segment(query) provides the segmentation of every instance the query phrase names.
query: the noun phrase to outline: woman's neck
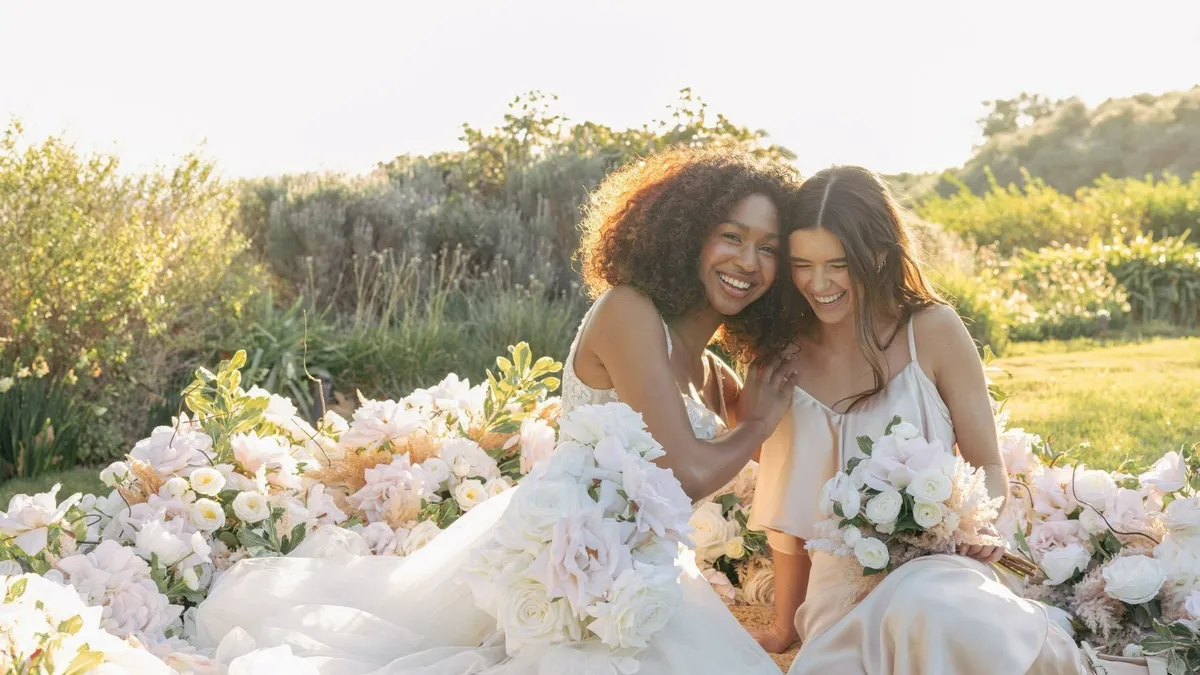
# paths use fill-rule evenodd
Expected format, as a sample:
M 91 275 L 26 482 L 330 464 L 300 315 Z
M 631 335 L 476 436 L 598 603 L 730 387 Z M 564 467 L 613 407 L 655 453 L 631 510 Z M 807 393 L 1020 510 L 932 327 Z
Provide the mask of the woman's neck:
M 717 331 L 725 320 L 725 316 L 708 306 L 665 320 L 675 337 L 676 345 L 681 348 L 689 357 L 699 359 Z

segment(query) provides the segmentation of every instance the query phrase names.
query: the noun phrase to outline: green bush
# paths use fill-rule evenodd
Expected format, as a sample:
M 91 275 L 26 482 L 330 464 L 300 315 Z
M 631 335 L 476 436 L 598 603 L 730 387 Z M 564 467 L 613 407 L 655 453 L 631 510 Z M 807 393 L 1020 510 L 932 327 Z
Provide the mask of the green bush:
M 970 334 L 981 350 L 987 346 L 997 355 L 1003 354 L 1009 342 L 1009 335 L 1017 313 L 1011 298 L 1000 283 L 995 269 L 984 267 L 979 275 L 959 269 L 933 269 L 932 279 L 938 289 L 954 307 L 966 326 Z
M 1127 324 L 1130 309 L 1128 294 L 1109 271 L 1105 257 L 1096 249 L 1066 246 L 1022 253 L 1012 261 L 1005 275 L 1012 287 L 1027 301 L 1013 326 L 1013 339 L 1021 341 L 1037 341 L 1049 339 L 1069 339 L 1094 336 L 1105 330 L 1120 330 Z
M 76 393 L 76 377 L 49 376 L 45 368 L 45 361 L 38 360 L 31 366 L 19 367 L 13 374 L 0 378 L 0 481 L 16 477 L 31 477 L 74 466 L 81 436 L 87 432 L 96 412 L 94 407 Z
M 921 217 L 941 223 L 952 232 L 985 245 L 996 243 L 1004 252 L 1022 248 L 1034 250 L 1049 246 L 1070 245 L 1085 246 L 1093 239 L 1131 238 L 1144 234 L 1157 237 L 1179 235 L 1188 232 L 1200 237 L 1200 173 L 1187 182 L 1170 174 L 1159 180 L 1114 179 L 1102 176 L 1094 185 L 1079 189 L 1074 195 L 1060 193 L 1043 180 L 1024 172 L 1022 182 L 1003 186 L 989 173 L 988 191 L 977 196 L 965 183 L 955 181 L 958 191 L 950 196 L 930 195 L 915 207 Z
M 1183 328 L 1194 328 L 1200 325 L 1200 247 L 1186 242 L 1186 232 L 1180 237 L 1168 237 L 1157 241 L 1148 236 L 1141 236 L 1128 243 L 1115 242 L 1100 249 L 1109 269 L 1116 280 L 1128 293 L 1134 322 L 1164 321 Z
M 0 337 L 6 356 L 44 357 L 56 372 L 74 366 L 81 357 L 102 368 L 124 362 L 141 340 L 156 338 L 196 319 L 194 312 L 208 309 L 225 282 L 226 272 L 246 244 L 231 228 L 232 196 L 213 174 L 213 167 L 190 155 L 169 173 L 138 175 L 121 174 L 115 157 L 101 155 L 85 158 L 55 138 L 21 149 L 21 128 L 14 123 L 0 139 L 0 270 Z

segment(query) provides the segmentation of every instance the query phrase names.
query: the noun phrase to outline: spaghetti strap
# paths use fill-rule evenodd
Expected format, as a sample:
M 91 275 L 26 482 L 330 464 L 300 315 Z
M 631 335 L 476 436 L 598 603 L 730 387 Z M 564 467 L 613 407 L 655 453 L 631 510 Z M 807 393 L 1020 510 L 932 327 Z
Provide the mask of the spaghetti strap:
M 914 327 L 915 317 L 910 317 L 908 324 L 908 339 L 910 354 L 910 356 L 912 363 L 918 363 L 915 341 L 915 336 Z
M 665 320 L 660 317 L 664 330 L 666 338 L 667 348 L 667 353 L 668 359 L 672 354 L 672 341 L 670 331 L 668 326 Z

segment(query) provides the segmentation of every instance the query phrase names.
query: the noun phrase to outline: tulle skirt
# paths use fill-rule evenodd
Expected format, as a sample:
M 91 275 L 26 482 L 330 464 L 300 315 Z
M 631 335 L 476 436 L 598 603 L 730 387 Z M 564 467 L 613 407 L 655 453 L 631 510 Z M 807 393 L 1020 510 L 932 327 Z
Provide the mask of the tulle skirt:
M 220 578 L 196 613 L 196 639 L 200 646 L 217 649 L 217 658 L 230 665 L 229 675 L 275 672 L 312 673 L 335 675 L 604 675 L 617 673 L 713 675 L 779 673 L 778 667 L 729 612 L 686 553 L 677 560 L 684 600 L 675 617 L 633 664 L 595 642 L 526 649 L 508 656 L 494 618 L 477 608 L 462 575 L 473 547 L 488 536 L 519 486 L 476 506 L 422 549 L 405 558 L 353 555 L 347 541 L 319 530 L 288 557 L 242 560 Z

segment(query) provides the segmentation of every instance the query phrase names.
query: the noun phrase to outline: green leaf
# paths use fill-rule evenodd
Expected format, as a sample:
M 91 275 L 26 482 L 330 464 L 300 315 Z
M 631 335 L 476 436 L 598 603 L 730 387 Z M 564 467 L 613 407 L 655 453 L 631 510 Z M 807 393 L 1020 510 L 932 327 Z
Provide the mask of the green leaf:
M 242 368 L 246 363 L 247 355 L 245 350 L 238 350 L 233 356 L 229 363 L 229 368 L 236 370 Z
M 887 568 L 879 569 L 864 567 L 863 576 L 871 576 L 876 575 L 883 574 L 887 572 Z
M 1149 635 L 1141 640 L 1140 644 L 1144 652 L 1151 655 L 1158 654 L 1174 649 L 1174 641 L 1170 638 L 1157 635 Z
M 20 578 L 9 587 L 5 597 L 5 603 L 11 603 L 23 596 L 28 584 L 28 578 Z
M 74 635 L 83 627 L 84 623 L 82 617 L 77 615 L 60 623 L 58 627 L 58 632 Z
M 81 649 L 77 656 L 70 663 L 62 675 L 81 675 L 97 668 L 103 664 L 104 660 L 104 656 L 103 652 Z
M 502 374 L 506 374 L 513 369 L 513 363 L 503 356 L 497 356 L 496 361 L 497 367 Z
M 249 529 L 244 529 L 238 533 L 239 540 L 244 547 L 249 548 L 262 548 L 270 550 L 274 550 L 274 546 L 272 542 L 268 540 L 261 535 Z
M 1168 665 L 1168 673 L 1171 675 L 1194 675 L 1196 671 L 1192 669 L 1189 665 L 1177 651 L 1172 651 L 1167 655 Z
M 901 417 L 897 415 L 892 418 L 885 428 L 884 435 L 886 436 L 891 434 L 893 428 L 897 425 L 901 423 Z
M 864 455 L 871 456 L 873 449 L 873 442 L 869 436 L 859 436 L 857 439 L 857 443 L 860 450 Z
M 726 516 L 728 512 L 740 503 L 740 500 L 736 494 L 732 493 L 728 493 L 716 498 L 714 501 L 722 506 L 722 515 Z
M 1189 626 L 1181 622 L 1176 622 L 1169 625 L 1168 630 L 1173 636 L 1185 639 L 1190 639 L 1195 637 L 1196 635 Z

